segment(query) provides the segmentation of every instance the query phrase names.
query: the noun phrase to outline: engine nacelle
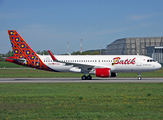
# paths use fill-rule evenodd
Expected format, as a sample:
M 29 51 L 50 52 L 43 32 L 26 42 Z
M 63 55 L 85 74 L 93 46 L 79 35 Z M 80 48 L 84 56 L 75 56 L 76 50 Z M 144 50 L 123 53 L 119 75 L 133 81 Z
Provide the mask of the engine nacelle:
M 111 77 L 116 77 L 117 75 L 117 73 L 111 72 Z
M 111 77 L 111 70 L 108 68 L 96 68 L 95 71 L 95 75 L 98 77 Z

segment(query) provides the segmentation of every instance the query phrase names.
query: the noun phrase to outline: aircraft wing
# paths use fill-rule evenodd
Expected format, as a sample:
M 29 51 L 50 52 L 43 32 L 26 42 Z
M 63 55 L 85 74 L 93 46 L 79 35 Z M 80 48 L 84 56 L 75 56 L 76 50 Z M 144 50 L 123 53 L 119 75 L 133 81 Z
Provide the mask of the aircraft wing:
M 6 60 L 4 61 L 14 62 L 23 63 L 27 60 L 25 59 L 17 59 L 14 57 L 8 57 L 4 59 Z
M 87 71 L 88 72 L 92 70 L 92 69 L 96 67 L 94 65 L 90 65 L 77 63 L 73 63 L 63 62 L 56 59 L 48 49 L 49 54 L 51 57 L 53 61 L 58 62 L 65 63 L 65 65 L 73 65 L 73 67 L 79 67 L 77 68 L 84 70 L 82 71 Z
M 92 69 L 96 67 L 94 65 L 90 65 L 77 63 L 65 63 L 64 61 L 65 65 L 73 65 L 73 67 L 78 67 L 78 68 L 88 72 L 92 70 Z
M 85 72 L 89 72 L 94 68 L 110 68 L 110 66 L 101 66 L 97 65 L 99 66 L 95 65 L 91 65 L 78 63 L 67 62 L 63 62 L 56 59 L 48 49 L 48 51 L 53 61 L 63 63 L 65 63 L 65 65 L 72 65 L 74 67 L 78 67 L 78 68 L 83 70 Z
M 103 66 L 104 65 L 100 66 L 102 65 L 92 65 L 77 63 L 67 63 L 63 62 L 61 62 L 66 64 L 64 65 L 73 65 L 73 67 L 76 67 L 80 69 L 84 72 L 88 72 L 87 73 L 91 72 L 94 68 L 114 68 L 111 66 L 105 66 L 107 65 Z

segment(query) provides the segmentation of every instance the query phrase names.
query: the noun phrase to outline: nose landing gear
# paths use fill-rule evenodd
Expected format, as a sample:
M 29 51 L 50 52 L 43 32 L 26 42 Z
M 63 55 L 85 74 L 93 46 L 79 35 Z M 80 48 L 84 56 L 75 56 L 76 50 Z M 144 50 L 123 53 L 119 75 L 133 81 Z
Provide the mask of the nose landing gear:
M 142 78 L 139 72 L 136 74 L 138 74 L 138 78 L 136 79 L 140 80 L 142 79 Z
M 80 78 L 83 80 L 91 80 L 92 78 L 92 76 L 90 75 L 86 76 L 84 75 Z

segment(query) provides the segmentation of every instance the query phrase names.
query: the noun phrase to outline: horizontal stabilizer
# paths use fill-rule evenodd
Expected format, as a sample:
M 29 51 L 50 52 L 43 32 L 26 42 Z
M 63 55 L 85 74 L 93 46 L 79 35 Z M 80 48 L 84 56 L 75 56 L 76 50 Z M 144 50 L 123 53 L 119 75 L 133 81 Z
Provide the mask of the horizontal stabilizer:
M 5 58 L 5 61 L 16 63 L 18 62 L 19 63 L 25 63 L 26 61 L 26 59 L 17 59 L 13 56 L 11 57 L 9 57 Z

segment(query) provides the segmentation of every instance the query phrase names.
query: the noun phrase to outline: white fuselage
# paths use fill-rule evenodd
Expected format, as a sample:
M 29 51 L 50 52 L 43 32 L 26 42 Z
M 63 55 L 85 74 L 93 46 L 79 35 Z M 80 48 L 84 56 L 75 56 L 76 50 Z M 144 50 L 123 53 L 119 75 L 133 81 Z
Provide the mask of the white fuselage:
M 112 72 L 144 72 L 157 70 L 161 68 L 161 65 L 157 62 L 153 61 L 152 58 L 146 56 L 138 55 L 55 55 L 55 57 L 58 61 L 59 62 L 54 62 L 51 57 L 50 55 L 38 55 L 44 64 L 54 71 L 63 72 L 82 72 L 84 71 L 80 68 L 85 68 L 82 66 L 87 66 L 87 70 L 83 70 L 86 71 L 88 70 L 88 74 L 90 72 L 89 70 L 89 66 L 91 66 L 90 69 L 93 68 L 110 68 Z M 68 65 L 65 63 L 69 63 Z M 83 67 L 80 67 L 81 66 Z

